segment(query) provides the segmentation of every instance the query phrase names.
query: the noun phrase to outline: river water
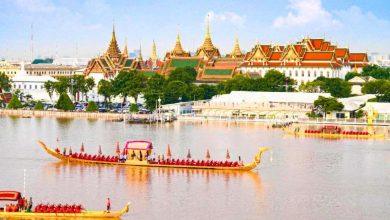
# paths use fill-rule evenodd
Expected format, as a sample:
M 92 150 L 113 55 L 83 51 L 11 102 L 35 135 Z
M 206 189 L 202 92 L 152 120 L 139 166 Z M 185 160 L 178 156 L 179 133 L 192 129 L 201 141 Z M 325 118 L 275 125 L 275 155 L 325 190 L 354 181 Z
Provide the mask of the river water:
M 359 140 L 351 139 L 331 140 L 289 136 L 279 129 L 268 129 L 266 125 L 252 123 L 202 122 L 176 122 L 171 124 L 147 125 L 131 125 L 123 123 L 99 120 L 41 118 L 24 118 L 0 117 L 0 189 L 25 191 L 35 202 L 68 203 L 81 203 L 88 209 L 104 209 L 106 197 L 111 197 L 113 210 L 120 210 L 129 200 L 132 204 L 130 211 L 123 219 L 388 219 L 390 215 L 390 142 L 383 140 Z M 266 146 L 273 149 L 264 154 L 261 165 L 255 170 L 250 172 L 230 172 L 177 169 L 120 167 L 110 166 L 70 164 L 60 162 L 45 153 L 36 142 L 39 138 L 51 146 L 72 146 L 73 151 L 79 150 L 81 143 L 84 143 L 86 152 L 94 154 L 98 152 L 99 144 L 105 154 L 114 154 L 117 140 L 122 146 L 126 140 L 143 139 L 153 141 L 156 154 L 165 153 L 169 143 L 175 158 L 184 158 L 190 148 L 193 158 L 203 159 L 208 148 L 213 159 L 223 160 L 228 147 L 233 160 L 237 160 L 239 155 L 246 162 L 251 162 L 259 146 Z M 379 127 L 377 132 L 386 131 Z

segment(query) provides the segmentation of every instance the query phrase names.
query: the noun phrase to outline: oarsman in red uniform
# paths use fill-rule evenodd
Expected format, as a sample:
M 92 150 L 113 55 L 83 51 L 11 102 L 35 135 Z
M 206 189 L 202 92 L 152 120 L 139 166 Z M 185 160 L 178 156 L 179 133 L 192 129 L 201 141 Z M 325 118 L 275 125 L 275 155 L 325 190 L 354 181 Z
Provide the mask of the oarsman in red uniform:
M 22 211 L 23 207 L 23 199 L 21 196 L 18 200 L 18 210 L 21 211 Z
M 111 209 L 111 207 L 110 198 L 107 198 L 107 210 L 105 210 L 109 213 Z

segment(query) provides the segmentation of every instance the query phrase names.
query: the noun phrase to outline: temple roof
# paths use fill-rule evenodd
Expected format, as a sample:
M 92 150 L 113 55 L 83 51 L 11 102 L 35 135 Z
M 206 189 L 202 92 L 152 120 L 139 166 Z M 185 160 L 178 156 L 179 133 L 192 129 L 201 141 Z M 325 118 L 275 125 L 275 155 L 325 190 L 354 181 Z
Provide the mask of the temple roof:
M 205 38 L 203 43 L 202 48 L 208 51 L 210 50 L 214 50 L 215 48 L 212 42 L 210 34 L 210 27 L 209 22 L 208 20 L 207 26 Z
M 180 39 L 180 34 L 178 33 L 177 35 L 175 47 L 172 52 L 172 53 L 177 54 L 182 54 L 184 53 L 184 49 L 183 51 Z
M 121 53 L 120 49 L 119 49 L 115 34 L 115 27 L 113 24 L 113 28 L 111 40 L 109 44 L 109 46 L 106 52 L 106 54 L 110 56 L 110 58 L 116 58 L 120 57 Z
M 236 37 L 236 39 L 235 43 L 234 48 L 231 55 L 233 58 L 240 57 L 244 56 L 243 55 L 243 53 L 241 51 L 239 44 L 238 37 Z

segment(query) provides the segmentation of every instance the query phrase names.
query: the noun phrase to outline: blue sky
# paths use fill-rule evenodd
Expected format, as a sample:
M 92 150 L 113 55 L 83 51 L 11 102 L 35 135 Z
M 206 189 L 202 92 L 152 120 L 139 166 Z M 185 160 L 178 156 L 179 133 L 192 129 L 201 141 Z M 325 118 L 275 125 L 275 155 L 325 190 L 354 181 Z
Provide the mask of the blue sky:
M 304 36 L 317 37 L 326 37 L 341 46 L 348 46 L 353 51 L 390 53 L 390 3 L 385 0 L 259 0 L 236 1 L 222 0 L 208 0 L 186 1 L 174 0 L 154 1 L 148 0 L 138 1 L 116 0 L 0 0 L 0 56 L 9 59 L 30 58 L 30 29 L 32 22 L 34 29 L 34 52 L 36 56 L 53 56 L 57 54 L 61 57 L 92 57 L 104 52 L 110 40 L 113 20 L 115 22 L 116 32 L 118 41 L 122 50 L 126 37 L 128 42 L 129 50 L 135 49 L 141 46 L 144 57 L 150 55 L 152 41 L 155 40 L 159 56 L 162 57 L 165 52 L 173 48 L 177 32 L 180 31 L 183 46 L 186 50 L 195 51 L 201 44 L 204 37 L 206 16 L 210 15 L 211 31 L 213 42 L 224 53 L 230 52 L 233 48 L 235 37 L 239 37 L 241 49 L 248 51 L 258 39 L 262 43 L 275 43 L 284 44 L 297 41 Z

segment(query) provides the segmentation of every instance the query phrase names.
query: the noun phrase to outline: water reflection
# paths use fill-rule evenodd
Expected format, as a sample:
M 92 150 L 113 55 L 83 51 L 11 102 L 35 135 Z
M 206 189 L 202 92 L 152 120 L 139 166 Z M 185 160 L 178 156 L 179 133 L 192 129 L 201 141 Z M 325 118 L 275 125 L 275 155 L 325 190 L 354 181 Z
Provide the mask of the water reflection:
M 53 176 L 63 176 L 74 175 L 81 179 L 85 178 L 86 176 L 95 175 L 100 176 L 98 175 L 104 172 L 113 172 L 115 177 L 112 181 L 118 184 L 122 181 L 125 181 L 133 186 L 138 184 L 143 185 L 154 180 L 151 178 L 162 178 L 169 179 L 177 177 L 185 177 L 187 183 L 191 183 L 191 179 L 202 178 L 206 184 L 210 184 L 210 179 L 216 178 L 223 179 L 226 185 L 228 185 L 230 181 L 234 181 L 238 180 L 243 181 L 251 181 L 254 186 L 259 190 L 256 191 L 261 192 L 262 187 L 260 174 L 256 171 L 241 172 L 226 170 L 209 170 L 177 168 L 147 167 L 134 167 L 126 166 L 104 165 L 85 163 L 70 163 L 62 161 L 55 162 L 47 163 L 44 168 L 45 175 L 49 177 Z

